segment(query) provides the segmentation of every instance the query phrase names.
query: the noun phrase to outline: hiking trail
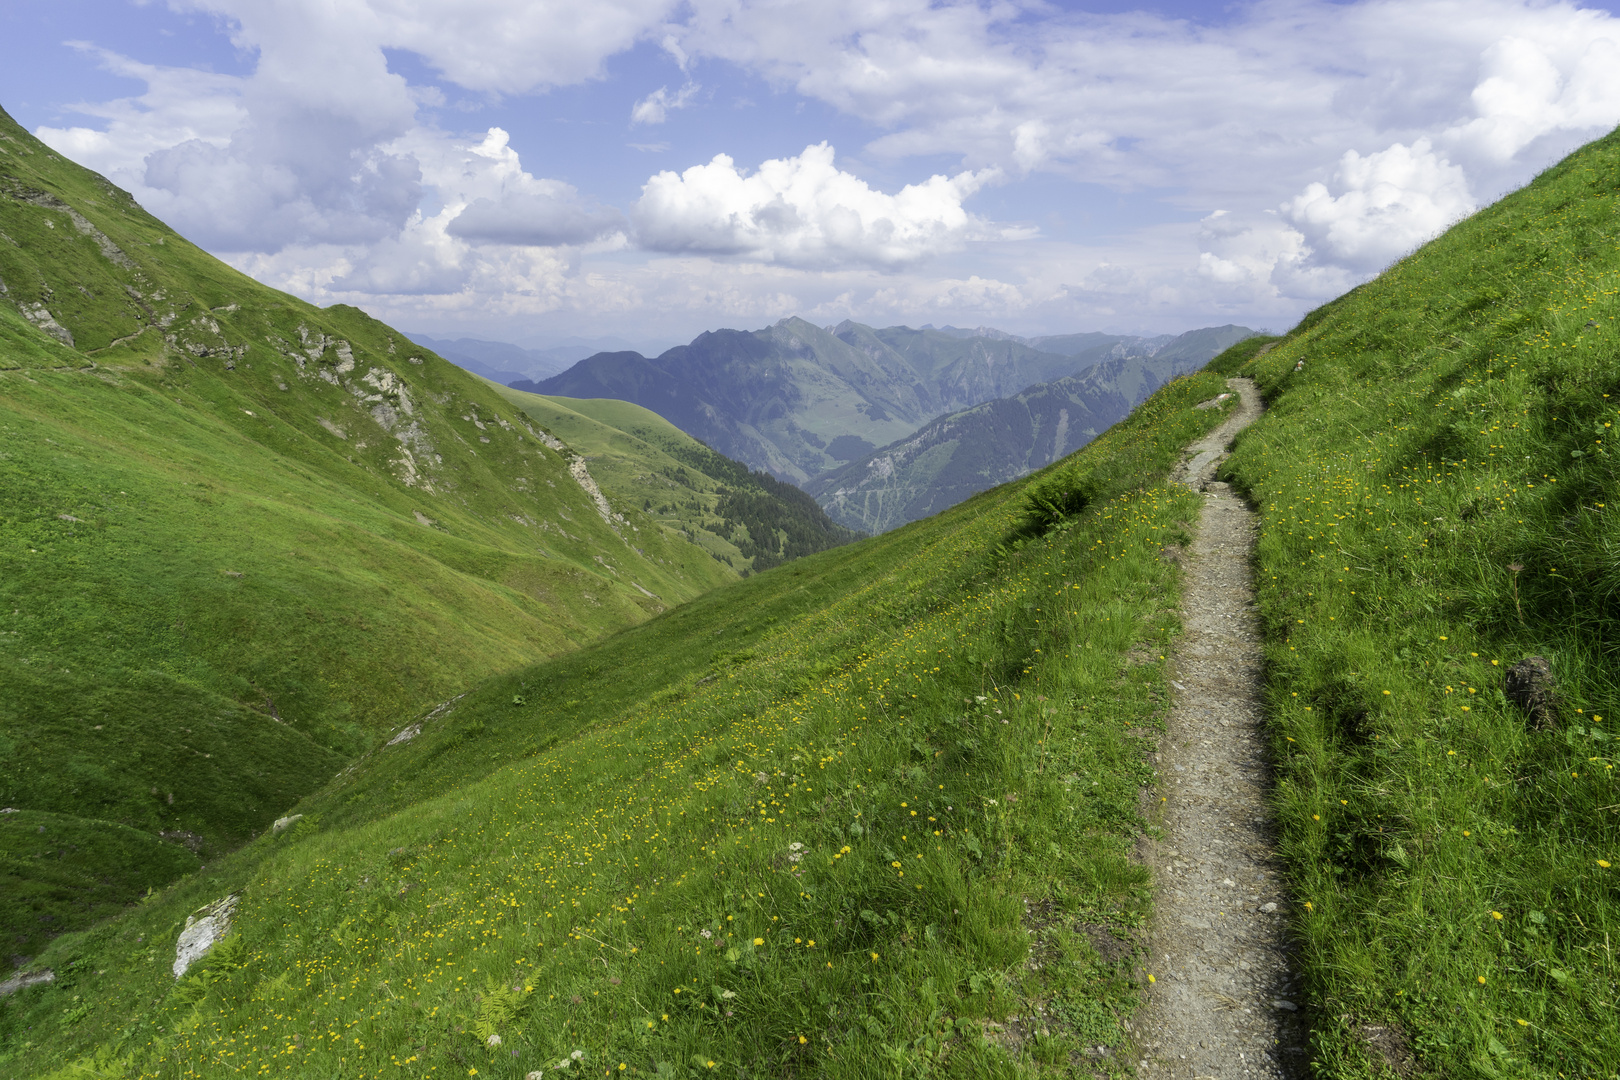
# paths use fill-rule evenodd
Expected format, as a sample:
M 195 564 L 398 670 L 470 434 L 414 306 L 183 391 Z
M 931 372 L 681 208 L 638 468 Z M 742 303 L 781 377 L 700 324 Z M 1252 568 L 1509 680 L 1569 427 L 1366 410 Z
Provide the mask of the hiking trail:
M 1138 1076 L 1174 1080 L 1280 1079 L 1304 1076 L 1308 1033 L 1289 956 L 1283 882 L 1272 842 L 1261 704 L 1262 673 L 1251 566 L 1255 532 L 1254 513 L 1213 475 L 1235 436 L 1262 413 L 1258 390 L 1250 380 L 1233 378 L 1226 385 L 1241 397 L 1237 410 L 1216 430 L 1188 447 L 1189 457 L 1171 477 L 1206 495 L 1195 539 L 1187 555 L 1182 610 L 1184 629 L 1171 665 L 1174 698 L 1157 758 L 1162 839 L 1144 844 L 1158 893 L 1145 970 L 1156 978 L 1143 1011 L 1131 1023 Z

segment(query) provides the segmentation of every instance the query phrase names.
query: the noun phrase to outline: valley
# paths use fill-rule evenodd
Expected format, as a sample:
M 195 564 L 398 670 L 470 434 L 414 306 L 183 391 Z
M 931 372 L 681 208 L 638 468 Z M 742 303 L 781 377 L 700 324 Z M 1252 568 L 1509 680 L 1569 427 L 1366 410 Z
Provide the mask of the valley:
M 1620 1036 L 1620 793 L 1614 767 L 1617 626 L 1612 425 L 1620 419 L 1620 132 L 1600 138 L 1275 336 L 1220 326 L 1182 343 L 782 322 L 758 332 L 716 331 L 656 357 L 600 353 L 539 384 L 506 388 L 473 376 L 352 307 L 317 308 L 253 282 L 192 247 L 107 183 L 0 117 L 0 799 L 0 898 L 17 978 L 0 997 L 0 1068 L 15 1076 L 655 1076 L 1184 1076 L 1216 1034 L 1258 1075 L 1610 1077 Z M 1248 975 L 1214 981 L 1199 959 L 1230 925 L 1255 929 Z M 177 971 L 177 950 L 206 918 L 218 942 Z M 851 507 L 828 518 L 804 490 L 821 476 Z

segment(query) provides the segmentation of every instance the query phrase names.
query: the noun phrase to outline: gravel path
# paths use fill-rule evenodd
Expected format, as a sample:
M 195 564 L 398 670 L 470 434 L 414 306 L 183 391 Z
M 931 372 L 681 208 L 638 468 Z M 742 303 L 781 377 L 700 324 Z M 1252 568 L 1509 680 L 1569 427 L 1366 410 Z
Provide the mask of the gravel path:
M 1157 914 L 1145 970 L 1155 977 L 1146 1008 L 1132 1024 L 1139 1076 L 1180 1080 L 1236 1080 L 1243 1077 L 1286 1078 L 1305 1075 L 1307 1027 L 1297 1004 L 1285 927 L 1286 900 L 1272 844 L 1265 794 L 1268 786 L 1260 708 L 1261 668 L 1250 563 L 1255 533 L 1254 514 L 1225 484 L 1210 480 L 1234 436 L 1262 412 L 1258 391 L 1248 379 L 1230 379 L 1227 385 L 1241 396 L 1241 406 L 1218 430 L 1188 448 L 1189 457 L 1173 478 L 1205 493 L 1205 505 L 1187 564 L 1182 613 L 1185 627 L 1172 668 L 1176 694 L 1156 763 L 1160 778 L 1162 841 L 1148 843 L 1145 856 L 1158 884 Z

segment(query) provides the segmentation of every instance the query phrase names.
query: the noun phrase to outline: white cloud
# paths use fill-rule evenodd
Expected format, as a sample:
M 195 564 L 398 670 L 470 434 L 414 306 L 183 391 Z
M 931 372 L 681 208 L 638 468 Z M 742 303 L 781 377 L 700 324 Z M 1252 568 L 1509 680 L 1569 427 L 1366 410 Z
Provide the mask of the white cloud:
M 35 133 L 50 145 L 82 164 L 128 185 L 139 183 L 146 155 L 196 138 L 222 148 L 248 118 L 238 78 L 185 68 L 174 68 L 145 64 L 86 42 L 69 42 L 70 47 L 96 58 L 100 67 L 113 74 L 144 82 L 147 90 L 140 98 L 78 104 L 74 110 L 104 123 L 103 129 L 80 126 L 64 128 L 43 126 Z
M 170 0 L 172 6 L 219 15 L 256 68 L 246 78 L 155 66 L 99 52 L 108 69 L 147 81 L 141 96 L 80 106 L 90 122 L 39 131 L 57 149 L 107 174 L 192 238 L 315 300 L 343 300 L 414 321 L 425 310 L 468 319 L 618 317 L 644 320 L 778 317 L 789 302 L 876 319 L 917 313 L 1042 321 L 1049 330 L 1105 317 L 1120 327 L 1255 316 L 1276 322 L 1362 278 L 1472 206 L 1527 179 L 1554 158 L 1620 121 L 1620 20 L 1563 0 L 1253 0 L 1209 25 L 1138 12 L 1095 16 L 1034 0 L 609 0 L 585 6 L 468 0 Z M 693 80 L 724 87 L 723 59 L 787 92 L 728 122 L 749 125 L 732 145 L 757 145 L 760 131 L 817 143 L 827 105 L 875 132 L 862 155 L 898 173 L 920 156 L 941 176 L 878 191 L 817 147 L 748 172 L 727 157 L 650 178 L 631 214 L 642 253 L 627 252 L 623 221 L 570 185 L 530 173 L 495 131 L 469 139 L 437 129 L 424 111 L 446 101 L 437 86 L 408 84 L 384 50 L 407 50 L 494 109 L 500 98 L 611 77 L 604 61 L 641 43 L 659 48 L 682 69 L 682 88 L 661 87 L 632 106 L 631 125 L 666 122 L 674 109 L 710 107 Z M 965 199 L 994 177 L 1016 185 L 1039 173 L 1030 191 L 1064 180 L 1157 196 L 1176 223 L 1138 226 L 1104 244 L 1019 243 L 966 209 Z M 1093 187 L 1075 186 L 1077 212 L 1109 213 Z M 599 91 L 621 117 L 623 89 Z
M 1484 187 L 1497 191 L 1523 179 L 1498 167 L 1538 137 L 1557 132 L 1588 139 L 1620 120 L 1620 23 L 1608 13 L 1545 0 L 1259 0 L 1213 26 L 1137 12 L 1106 16 L 1061 13 L 1035 0 L 937 4 L 931 0 L 776 0 L 770 4 L 692 0 L 693 15 L 680 28 L 682 46 L 692 57 L 721 56 L 884 129 L 867 151 L 896 158 L 928 154 L 959 154 L 967 166 L 1046 171 L 1124 187 L 1184 185 L 1193 204 L 1230 203 L 1268 183 L 1263 202 L 1285 197 L 1346 148 L 1374 149 L 1425 137 L 1480 167 Z
M 1472 149 L 1493 163 L 1506 163 L 1541 136 L 1556 132 L 1590 130 L 1620 123 L 1620 48 L 1614 36 L 1592 36 L 1557 34 L 1563 40 L 1537 41 L 1518 36 L 1506 36 L 1485 50 L 1481 63 L 1483 78 L 1470 94 L 1477 118 L 1448 130 L 1444 137 L 1457 146 Z
M 320 52 L 322 32 L 338 24 L 346 35 L 328 41 L 335 46 L 364 49 L 390 47 L 416 52 L 452 82 L 467 89 L 495 94 L 515 94 L 549 86 L 574 84 L 600 75 L 603 60 L 625 50 L 660 25 L 675 6 L 674 0 L 593 0 L 589 3 L 538 3 L 509 0 L 172 0 L 179 6 L 225 16 L 237 22 L 236 40 L 242 46 L 281 56 L 302 50 Z
M 660 124 L 664 123 L 670 110 L 685 108 L 699 89 L 697 84 L 688 82 L 675 94 L 670 94 L 667 87 L 662 86 L 635 104 L 631 111 L 631 124 Z
M 518 92 L 589 79 L 599 73 L 601 62 L 655 28 L 670 10 L 670 0 L 602 0 L 588 5 L 520 4 L 497 0 L 174 0 L 175 6 L 225 17 L 233 44 L 258 56 L 251 76 L 233 77 L 146 65 L 103 51 L 104 67 L 148 82 L 146 94 L 84 109 L 107 127 L 41 128 L 41 138 L 129 188 L 148 209 L 212 250 L 274 252 L 284 247 L 395 242 L 424 200 L 420 162 L 412 153 L 390 149 L 418 130 L 417 107 L 439 95 L 433 87 L 412 87 L 389 67 L 384 48 L 411 49 L 463 87 L 493 93 Z M 469 239 L 521 243 L 576 242 L 599 234 L 614 222 L 569 190 L 542 185 L 529 191 L 497 192 L 470 209 L 458 230 Z
M 586 243 L 623 228 L 623 220 L 617 211 L 582 199 L 575 188 L 559 181 L 537 178 L 523 170 L 516 152 L 510 148 L 508 132 L 492 127 L 481 144 L 470 148 L 469 156 L 463 157 L 457 183 L 446 175 L 436 186 L 441 197 L 466 199 L 465 206 L 446 220 L 445 233 L 467 242 L 527 246 L 554 246 Z
M 851 264 L 897 267 L 961 247 L 966 241 L 999 235 L 991 226 L 964 210 L 963 200 L 998 175 L 994 170 L 935 176 L 890 195 L 875 190 L 853 174 L 836 169 L 834 148 L 823 142 L 792 158 L 767 160 L 751 175 L 738 170 L 730 156 L 719 154 L 707 165 L 694 166 L 679 174 L 666 170 L 650 178 L 632 212 L 638 240 L 651 250 L 730 255 L 800 267 L 823 267 Z
M 1345 152 L 1334 179 L 1341 193 L 1335 196 L 1324 183 L 1313 183 L 1282 208 L 1284 215 L 1302 234 L 1320 260 L 1360 271 L 1375 271 L 1432 237 L 1475 209 L 1463 170 L 1435 154 L 1427 139 L 1418 139 L 1410 148 L 1398 142 L 1385 150 L 1362 157 L 1353 150 Z

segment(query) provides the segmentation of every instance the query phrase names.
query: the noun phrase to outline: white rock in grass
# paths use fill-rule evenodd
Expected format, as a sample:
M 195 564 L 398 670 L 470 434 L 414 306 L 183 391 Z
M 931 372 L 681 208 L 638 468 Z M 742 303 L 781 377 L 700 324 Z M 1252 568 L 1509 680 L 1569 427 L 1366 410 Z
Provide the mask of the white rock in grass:
M 192 964 L 201 959 L 229 932 L 231 918 L 237 897 L 233 894 L 199 909 L 187 918 L 187 922 L 178 939 L 173 970 L 176 979 L 181 978 Z

